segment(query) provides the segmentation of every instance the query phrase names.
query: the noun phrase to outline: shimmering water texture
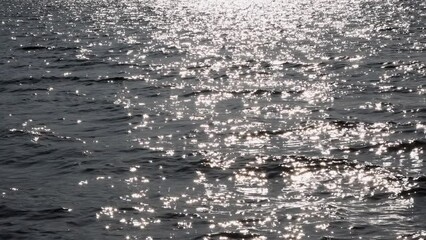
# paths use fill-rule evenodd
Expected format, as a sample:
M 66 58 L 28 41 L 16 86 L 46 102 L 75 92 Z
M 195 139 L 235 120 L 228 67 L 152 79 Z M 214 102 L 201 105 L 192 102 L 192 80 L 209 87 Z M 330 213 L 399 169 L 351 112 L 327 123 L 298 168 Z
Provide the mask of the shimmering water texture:
M 413 0 L 341 0 L 281 0 L 213 0 L 2 0 L 0 10 L 0 239 L 421 239 L 426 238 L 426 169 L 425 165 L 426 131 L 426 2 Z

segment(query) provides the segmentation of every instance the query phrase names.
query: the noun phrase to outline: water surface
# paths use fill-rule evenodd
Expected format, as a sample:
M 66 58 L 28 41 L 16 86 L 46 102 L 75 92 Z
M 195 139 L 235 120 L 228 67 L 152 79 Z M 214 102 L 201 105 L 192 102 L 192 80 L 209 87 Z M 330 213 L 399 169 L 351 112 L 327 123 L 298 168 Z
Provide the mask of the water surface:
M 129 0 L 125 1 L 105 0 L 3 0 L 0 9 L 0 185 L 0 239 L 355 239 L 421 239 L 426 237 L 425 135 L 426 131 L 426 5 L 423 1 L 330 0 L 252 0 L 248 1 L 202 0 Z

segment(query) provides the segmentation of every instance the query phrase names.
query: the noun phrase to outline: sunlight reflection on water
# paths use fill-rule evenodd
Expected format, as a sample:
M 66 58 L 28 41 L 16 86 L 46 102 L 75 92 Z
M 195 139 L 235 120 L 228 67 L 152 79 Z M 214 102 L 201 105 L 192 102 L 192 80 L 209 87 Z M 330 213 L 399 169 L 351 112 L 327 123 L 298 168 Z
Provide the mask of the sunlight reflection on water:
M 130 103 L 131 112 L 148 111 L 156 119 L 142 124 L 141 132 L 133 135 L 139 147 L 182 154 L 182 164 L 197 170 L 193 181 L 194 187 L 186 187 L 181 196 L 179 191 L 186 183 L 164 183 L 164 190 L 158 190 L 163 207 L 151 208 L 151 214 L 170 209 L 182 215 L 172 228 L 197 233 L 201 223 L 194 219 L 199 218 L 208 225 L 208 233 L 204 238 L 246 238 L 261 239 L 272 236 L 288 239 L 303 239 L 307 237 L 356 231 L 367 225 L 378 226 L 390 220 L 398 222 L 408 221 L 401 215 L 388 213 L 410 209 L 413 205 L 413 198 L 400 196 L 414 185 L 395 172 L 375 166 L 364 165 L 367 159 L 359 161 L 340 160 L 339 157 L 357 159 L 365 146 L 371 145 L 372 149 L 379 145 L 376 154 L 382 156 L 392 146 L 387 143 L 395 133 L 390 124 L 385 122 L 369 123 L 356 121 L 329 121 L 330 115 L 328 109 L 334 107 L 333 102 L 346 94 L 338 87 L 346 82 L 346 75 L 331 71 L 327 61 L 344 60 L 342 67 L 349 72 L 357 69 L 367 56 L 374 53 L 375 49 L 358 49 L 347 57 L 329 58 L 330 54 L 338 56 L 354 49 L 349 42 L 337 42 L 344 38 L 348 41 L 370 41 L 372 28 L 359 20 L 362 9 L 360 1 L 346 1 L 339 4 L 329 1 L 202 1 L 180 1 L 172 4 L 168 1 L 157 1 L 155 10 L 161 17 L 155 23 L 159 30 L 153 33 L 153 39 L 161 44 L 184 54 L 180 59 L 163 60 L 156 79 L 147 78 L 148 82 L 181 86 L 186 95 L 172 89 L 170 100 L 163 98 L 138 108 L 136 103 Z M 202 162 L 192 162 L 184 157 L 191 154 Z M 163 131 L 169 133 L 169 138 L 153 136 Z M 145 227 L 159 219 L 151 215 Z M 374 204 L 374 199 L 381 199 L 380 205 Z M 415 148 L 412 157 L 421 149 Z M 143 203 L 130 199 L 136 205 Z M 327 156 L 330 158 L 318 158 L 314 156 Z M 184 184 L 177 189 L 175 184 Z

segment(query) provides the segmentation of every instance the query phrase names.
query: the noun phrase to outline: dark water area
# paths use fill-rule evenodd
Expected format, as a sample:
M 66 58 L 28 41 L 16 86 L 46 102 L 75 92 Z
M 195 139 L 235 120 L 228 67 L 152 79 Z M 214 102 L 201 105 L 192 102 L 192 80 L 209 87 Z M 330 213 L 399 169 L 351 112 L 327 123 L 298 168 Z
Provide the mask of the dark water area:
M 347 0 L 341 1 L 319 0 L 252 0 L 248 1 L 202 0 L 1 0 L 0 12 L 0 239 L 426 239 L 426 2 L 414 0 Z

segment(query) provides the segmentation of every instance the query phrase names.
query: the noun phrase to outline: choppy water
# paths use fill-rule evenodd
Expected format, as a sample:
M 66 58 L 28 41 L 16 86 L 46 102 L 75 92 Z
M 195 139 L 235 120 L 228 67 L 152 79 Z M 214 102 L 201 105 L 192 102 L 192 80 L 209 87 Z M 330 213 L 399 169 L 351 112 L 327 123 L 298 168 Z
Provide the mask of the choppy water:
M 1 0 L 0 6 L 0 239 L 350 239 L 421 239 L 426 237 L 426 157 L 426 2 L 414 0 L 339 0 L 251 0 L 247 1 L 203 0 Z

